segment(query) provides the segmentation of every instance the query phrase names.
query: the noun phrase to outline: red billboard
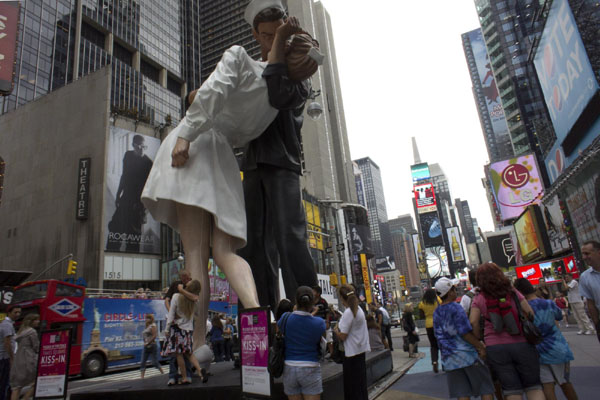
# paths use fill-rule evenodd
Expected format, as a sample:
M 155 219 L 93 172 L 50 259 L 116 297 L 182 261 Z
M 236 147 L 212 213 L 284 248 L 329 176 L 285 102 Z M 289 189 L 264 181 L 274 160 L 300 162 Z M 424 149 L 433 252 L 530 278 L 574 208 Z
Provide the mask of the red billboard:
M 0 4 L 0 94 L 7 95 L 11 93 L 13 86 L 13 80 L 16 52 L 16 46 L 19 18 L 19 11 L 20 3 L 17 1 L 1 1 Z
M 429 212 L 437 210 L 436 206 L 436 202 L 433 184 L 431 183 L 424 183 L 426 184 L 414 185 L 414 192 L 418 214 L 422 213 Z
M 574 257 L 572 255 L 562 258 L 556 259 L 541 263 L 532 264 L 516 267 L 515 270 L 518 278 L 526 278 L 534 285 L 538 285 L 540 277 L 544 277 L 547 283 L 552 283 L 561 281 L 563 273 L 573 273 L 573 278 L 578 278 L 579 276 Z

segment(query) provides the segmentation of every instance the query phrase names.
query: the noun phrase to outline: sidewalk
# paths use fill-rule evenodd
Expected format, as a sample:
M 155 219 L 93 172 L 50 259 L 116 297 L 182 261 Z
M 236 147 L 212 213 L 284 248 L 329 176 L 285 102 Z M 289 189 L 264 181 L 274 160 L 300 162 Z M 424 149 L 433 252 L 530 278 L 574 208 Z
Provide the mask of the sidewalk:
M 388 387 L 376 400 L 384 400 L 400 399 L 412 400 L 429 400 L 448 399 L 447 384 L 445 374 L 441 371 L 437 374 L 432 373 L 429 344 L 426 335 L 420 335 L 419 352 L 426 353 L 424 357 L 418 360 L 402 378 Z M 600 343 L 595 335 L 585 336 L 576 334 L 577 328 L 571 327 L 561 329 L 570 346 L 575 358 L 571 363 L 571 378 L 580 399 L 596 399 L 600 390 L 600 382 L 597 377 L 600 365 Z M 566 399 L 558 387 L 556 391 L 558 400 Z M 394 366 L 396 370 L 396 360 L 394 356 Z M 400 345 L 402 338 L 398 338 Z M 408 360 L 407 354 L 404 358 Z
M 394 399 L 398 399 L 397 394 L 393 394 L 392 397 L 389 397 L 390 387 L 396 383 L 402 376 L 412 369 L 412 367 L 420 360 L 417 358 L 409 358 L 408 353 L 403 351 L 403 341 L 404 331 L 399 328 L 392 328 L 392 339 L 394 351 L 392 352 L 393 368 L 393 372 L 371 387 L 369 391 L 369 399 L 371 400 L 375 399 L 379 400 Z M 420 334 L 421 341 L 427 337 L 426 335 Z

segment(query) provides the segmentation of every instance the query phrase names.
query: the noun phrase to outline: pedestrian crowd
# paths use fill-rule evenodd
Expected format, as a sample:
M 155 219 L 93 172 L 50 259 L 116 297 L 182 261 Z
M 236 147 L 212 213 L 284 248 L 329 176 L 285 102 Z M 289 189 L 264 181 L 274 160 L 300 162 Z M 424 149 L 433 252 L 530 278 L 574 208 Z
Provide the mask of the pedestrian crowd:
M 583 260 L 591 267 L 581 274 L 578 281 L 568 273 L 560 286 L 551 287 L 543 277 L 535 288 L 527 278 L 520 278 L 512 282 L 497 264 L 486 262 L 468 274 L 472 288 L 458 301 L 458 279 L 439 278 L 432 289 L 426 290 L 419 308 L 426 319 L 426 328 L 431 345 L 433 372 L 438 372 L 438 348 L 441 355 L 442 367 L 446 374 L 449 397 L 463 399 L 480 396 L 483 400 L 499 399 L 516 400 L 525 395 L 529 400 L 556 399 L 555 388 L 559 387 L 568 400 L 578 399 L 576 389 L 571 380 L 570 362 L 575 359 L 568 343 L 559 328 L 560 320 L 568 326 L 569 306 L 579 327 L 579 335 L 597 335 L 600 342 L 600 242 L 588 241 L 582 247 Z M 410 346 L 417 342 L 410 304 L 405 310 L 403 321 Z

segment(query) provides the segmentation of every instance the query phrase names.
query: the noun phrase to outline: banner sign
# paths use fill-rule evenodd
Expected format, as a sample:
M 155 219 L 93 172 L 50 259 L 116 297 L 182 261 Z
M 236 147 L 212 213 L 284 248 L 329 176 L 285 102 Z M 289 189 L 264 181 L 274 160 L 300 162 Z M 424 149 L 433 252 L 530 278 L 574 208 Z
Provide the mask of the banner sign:
M 598 92 L 600 88 L 582 41 L 577 25 L 569 4 L 568 0 L 554 0 L 551 5 L 545 25 L 534 59 L 534 64 L 542 89 L 545 100 L 556 134 L 558 143 L 563 144 L 568 137 L 576 123 L 589 106 L 593 106 L 590 102 Z M 573 141 L 568 147 L 571 151 L 577 143 Z
M 360 262 L 362 269 L 362 273 L 363 281 L 365 292 L 365 296 L 366 298 L 362 301 L 366 300 L 367 303 L 372 303 L 373 300 L 372 297 L 368 267 L 366 256 L 365 254 L 360 254 Z
M 269 327 L 270 323 L 269 308 L 261 308 L 247 309 L 240 311 L 238 319 L 239 323 L 240 351 L 241 366 L 242 394 L 271 397 L 271 390 L 272 380 L 268 371 L 269 349 Z
M 0 286 L 0 313 L 4 313 L 7 311 L 8 307 L 12 302 L 12 301 L 14 294 L 14 288 L 9 286 Z
M 335 296 L 335 288 L 331 285 L 330 280 L 330 276 L 323 274 L 317 274 L 318 283 L 322 290 L 321 297 L 325 299 L 329 304 L 337 304 L 338 302 Z
M 35 389 L 35 398 L 66 398 L 67 392 L 67 384 L 70 350 L 71 346 L 70 335 L 71 329 L 66 329 L 62 330 L 57 330 L 43 331 L 41 335 L 38 359 L 37 364 L 37 375 Z
M 106 232 L 105 242 L 107 251 L 116 252 L 160 254 L 160 223 L 154 220 L 145 208 L 140 199 L 146 181 L 153 164 L 153 160 L 160 146 L 160 139 L 138 134 L 127 130 L 111 126 L 109 136 L 105 197 L 104 208 Z
M 436 202 L 433 184 L 431 183 L 427 183 L 423 184 L 414 186 L 414 192 L 416 203 L 417 210 L 419 214 L 427 212 L 436 211 Z
M 18 32 L 20 3 L 19 1 L 1 1 L 0 4 L 0 95 L 8 95 L 12 92 L 14 81 L 14 72 L 16 56 L 17 36 Z
M 81 220 L 85 220 L 88 218 L 89 202 L 89 195 L 91 158 L 84 158 L 79 160 L 78 177 L 77 187 L 78 187 L 77 193 L 76 214 L 76 219 Z
M 557 196 L 553 196 L 547 203 L 542 205 L 542 213 L 552 252 L 552 254 L 559 254 L 571 250 L 567 234 L 565 223 L 565 219 L 560 208 L 559 200 Z
M 451 227 L 447 229 L 447 235 L 449 242 L 451 253 L 451 257 L 453 262 L 460 262 L 465 261 L 465 257 L 462 249 L 461 242 L 460 234 L 458 228 L 459 227 Z
M 486 109 L 480 110 L 481 113 L 487 111 L 490 119 L 491 127 L 497 140 L 502 137 L 508 140 L 509 131 L 501 101 L 484 40 L 481 29 L 477 29 L 467 33 L 475 61 L 478 76 L 474 77 L 481 83 L 481 93 L 477 93 L 477 97 L 481 96 L 485 98 Z
M 534 155 L 530 154 L 507 160 L 497 162 L 490 165 L 489 172 L 493 194 L 500 210 L 502 220 L 504 221 L 518 217 L 528 205 L 538 204 L 544 192 L 543 184 L 540 178 L 536 161 Z

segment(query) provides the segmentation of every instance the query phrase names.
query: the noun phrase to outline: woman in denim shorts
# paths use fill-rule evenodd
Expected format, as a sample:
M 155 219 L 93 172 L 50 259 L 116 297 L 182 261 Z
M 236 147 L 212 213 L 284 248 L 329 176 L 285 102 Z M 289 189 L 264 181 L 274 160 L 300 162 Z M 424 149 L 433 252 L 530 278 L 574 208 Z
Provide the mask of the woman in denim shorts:
M 283 375 L 284 392 L 290 400 L 319 400 L 322 392 L 322 379 L 319 361 L 320 356 L 319 351 L 321 340 L 325 333 L 326 329 L 325 321 L 319 317 L 315 317 L 311 314 L 314 304 L 314 297 L 312 289 L 306 286 L 300 286 L 296 292 L 296 304 L 297 310 L 291 313 L 285 313 L 279 320 L 277 324 L 280 331 L 284 331 L 285 337 L 285 359 Z
M 533 320 L 534 312 L 522 294 L 513 288 L 510 281 L 496 264 L 489 262 L 478 267 L 476 277 L 481 291 L 473 299 L 469 318 L 472 325 L 477 326 L 482 315 L 484 319 L 484 342 L 486 346 L 487 361 L 494 374 L 499 379 L 506 400 L 520 400 L 524 392 L 529 400 L 545 400 L 540 378 L 540 366 L 538 353 L 534 345 L 528 343 L 522 333 L 516 302 L 518 301 L 523 311 L 529 318 Z M 475 330 L 476 335 L 480 332 Z

